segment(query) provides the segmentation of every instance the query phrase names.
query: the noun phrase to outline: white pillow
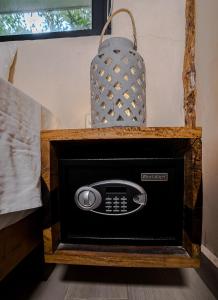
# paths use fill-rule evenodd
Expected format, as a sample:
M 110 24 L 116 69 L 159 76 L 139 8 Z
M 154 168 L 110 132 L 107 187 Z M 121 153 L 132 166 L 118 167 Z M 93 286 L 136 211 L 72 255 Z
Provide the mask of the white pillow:
M 12 66 L 17 50 L 17 46 L 14 44 L 5 43 L 1 42 L 0 45 L 0 77 L 6 80 L 8 80 L 11 66 Z

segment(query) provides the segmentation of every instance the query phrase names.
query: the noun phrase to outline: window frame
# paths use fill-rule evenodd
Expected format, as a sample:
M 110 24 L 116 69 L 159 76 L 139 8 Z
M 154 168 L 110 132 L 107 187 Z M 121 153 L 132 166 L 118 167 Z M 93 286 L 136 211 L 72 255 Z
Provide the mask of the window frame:
M 9 41 L 32 40 L 50 39 L 75 37 L 88 36 L 100 35 L 104 25 L 106 23 L 107 19 L 107 15 L 108 11 L 110 11 L 111 4 L 111 0 L 92 0 L 92 29 L 79 30 L 71 31 L 55 32 L 41 33 L 14 35 L 0 36 L 0 42 Z M 111 34 L 111 29 L 109 26 L 107 33 L 107 34 Z

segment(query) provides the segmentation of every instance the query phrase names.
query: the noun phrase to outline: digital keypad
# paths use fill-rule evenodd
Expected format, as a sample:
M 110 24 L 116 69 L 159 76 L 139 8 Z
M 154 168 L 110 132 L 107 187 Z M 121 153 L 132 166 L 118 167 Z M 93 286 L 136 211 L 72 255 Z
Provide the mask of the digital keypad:
M 105 201 L 105 212 L 109 214 L 118 214 L 127 213 L 128 211 L 128 209 L 127 198 L 125 194 L 119 194 L 113 195 L 115 194 L 110 194 L 106 196 Z

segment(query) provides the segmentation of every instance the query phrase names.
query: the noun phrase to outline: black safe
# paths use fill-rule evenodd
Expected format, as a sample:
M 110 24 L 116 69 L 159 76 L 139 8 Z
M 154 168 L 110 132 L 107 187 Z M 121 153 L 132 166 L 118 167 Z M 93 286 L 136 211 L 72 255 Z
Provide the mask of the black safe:
M 69 143 L 61 155 L 59 160 L 60 180 L 59 206 L 60 210 L 61 238 L 61 243 L 79 244 L 142 245 L 156 246 L 161 245 L 182 245 L 183 211 L 184 169 L 184 159 L 176 147 L 176 139 L 172 140 L 168 139 L 164 141 L 151 140 L 105 141 L 93 141 Z

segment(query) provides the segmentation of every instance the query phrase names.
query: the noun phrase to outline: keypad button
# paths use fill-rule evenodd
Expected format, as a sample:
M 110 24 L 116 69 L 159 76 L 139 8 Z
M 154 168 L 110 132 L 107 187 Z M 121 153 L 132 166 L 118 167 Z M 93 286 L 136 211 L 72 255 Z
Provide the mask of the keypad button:
M 123 205 L 127 204 L 127 201 L 121 201 L 121 204 L 125 204 Z

